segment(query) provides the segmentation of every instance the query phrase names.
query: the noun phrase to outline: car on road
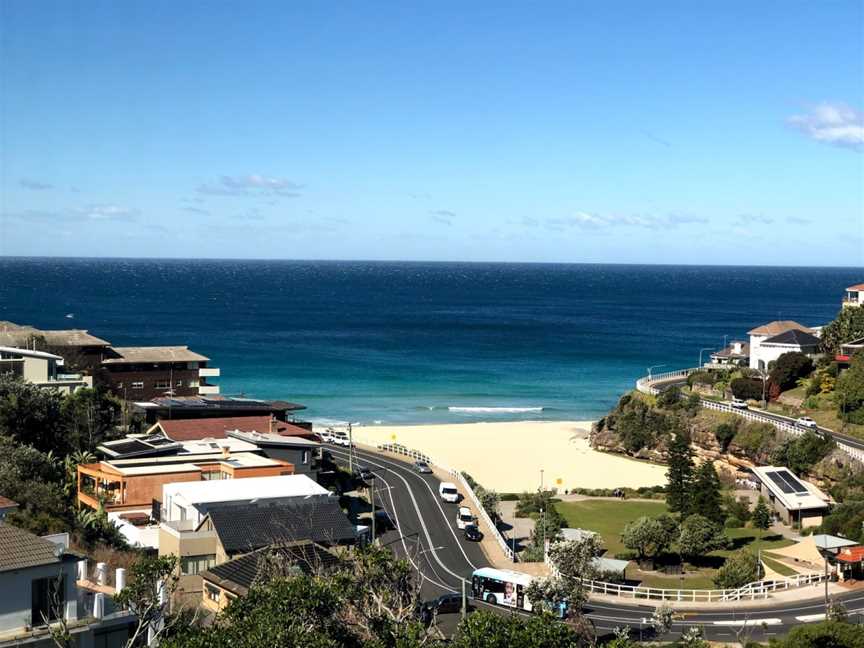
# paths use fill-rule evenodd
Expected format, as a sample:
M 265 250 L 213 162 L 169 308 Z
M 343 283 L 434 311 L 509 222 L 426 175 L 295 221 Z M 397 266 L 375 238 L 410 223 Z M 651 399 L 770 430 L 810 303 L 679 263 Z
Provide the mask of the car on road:
M 803 427 L 809 429 L 818 429 L 818 425 L 812 418 L 808 417 L 799 417 L 796 421 L 796 426 Z
M 466 525 L 474 523 L 475 519 L 470 509 L 464 506 L 460 506 L 457 512 L 456 519 L 456 524 L 459 529 L 465 529 Z
M 479 542 L 483 540 L 484 535 L 474 523 L 470 523 L 472 524 L 467 524 L 464 528 L 464 536 L 466 540 L 473 542 Z
M 436 615 L 443 614 L 451 614 L 461 612 L 462 606 L 462 598 L 460 594 L 456 593 L 448 593 L 431 600 L 419 604 L 419 616 L 424 625 L 430 625 Z M 470 610 L 471 606 L 466 602 L 466 609 Z
M 456 485 L 450 482 L 443 482 L 439 484 L 439 495 L 442 500 L 451 503 L 455 503 L 459 501 L 459 494 Z
M 742 399 L 738 398 L 734 398 L 730 401 L 729 405 L 733 408 L 737 409 L 744 410 L 748 409 L 748 405 L 746 401 Z
M 369 468 L 364 466 L 360 466 L 356 471 L 356 477 L 366 483 L 369 483 L 374 478 L 374 474 Z
M 414 469 L 419 473 L 431 473 L 432 471 L 430 467 L 427 462 L 419 460 L 414 462 Z
M 346 447 L 350 447 L 351 443 L 348 434 L 342 431 L 335 431 L 331 433 L 330 443 L 339 446 Z

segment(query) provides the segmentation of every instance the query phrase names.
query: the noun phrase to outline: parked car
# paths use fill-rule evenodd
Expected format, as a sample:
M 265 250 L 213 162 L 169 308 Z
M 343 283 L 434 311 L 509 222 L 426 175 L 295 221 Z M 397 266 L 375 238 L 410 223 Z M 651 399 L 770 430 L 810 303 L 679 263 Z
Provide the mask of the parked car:
M 460 506 L 457 512 L 456 519 L 456 524 L 459 529 L 463 529 L 469 524 L 473 524 L 475 519 L 470 509 L 464 506 Z
M 344 432 L 338 431 L 334 431 L 331 435 L 330 442 L 336 445 L 344 447 L 350 447 L 350 440 L 348 434 Z
M 375 476 L 373 472 L 369 468 L 364 466 L 360 466 L 356 471 L 356 476 L 364 482 L 369 483 Z
M 812 418 L 808 417 L 799 417 L 796 421 L 797 426 L 806 428 L 811 429 L 818 429 L 818 425 Z
M 442 500 L 451 503 L 456 503 L 459 499 L 459 494 L 456 485 L 450 482 L 443 482 L 439 484 L 439 495 Z
M 464 528 L 464 536 L 466 540 L 473 542 L 481 542 L 484 536 L 483 534 L 476 525 L 477 524 L 467 524 Z
M 419 460 L 414 462 L 414 466 L 415 470 L 419 473 L 431 473 L 432 471 L 428 464 L 424 461 Z
M 738 409 L 744 410 L 748 409 L 748 405 L 746 401 L 742 399 L 738 398 L 733 398 L 729 403 L 731 407 Z

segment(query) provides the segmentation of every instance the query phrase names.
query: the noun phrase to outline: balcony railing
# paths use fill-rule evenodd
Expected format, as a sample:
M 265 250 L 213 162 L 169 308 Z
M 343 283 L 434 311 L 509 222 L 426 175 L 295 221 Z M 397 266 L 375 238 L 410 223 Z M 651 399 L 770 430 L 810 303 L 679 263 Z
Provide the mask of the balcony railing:
M 205 368 L 199 368 L 198 373 L 200 378 L 215 377 L 220 377 L 220 368 L 213 368 L 207 367 Z

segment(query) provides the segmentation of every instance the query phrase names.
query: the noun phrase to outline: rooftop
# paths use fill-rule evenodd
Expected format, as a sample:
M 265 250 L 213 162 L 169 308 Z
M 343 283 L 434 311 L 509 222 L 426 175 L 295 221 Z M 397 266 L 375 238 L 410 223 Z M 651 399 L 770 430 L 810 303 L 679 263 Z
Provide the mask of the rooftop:
M 189 419 L 161 420 L 150 429 L 161 428 L 165 435 L 176 441 L 190 441 L 211 438 L 226 438 L 228 430 L 244 432 L 253 432 L 268 433 L 272 431 L 277 435 L 311 437 L 313 433 L 301 427 L 273 419 L 270 415 L 254 416 L 224 417 L 201 419 Z
M 763 340 L 761 344 L 778 344 L 800 346 L 804 347 L 813 346 L 818 346 L 820 343 L 820 339 L 808 332 L 796 329 L 791 329 Z
M 825 534 L 813 534 L 813 538 L 815 543 L 818 548 L 827 549 L 835 549 L 857 545 L 857 542 L 837 536 Z
M 327 569 L 339 563 L 338 557 L 324 547 L 309 540 L 295 543 L 263 548 L 244 555 L 211 568 L 201 573 L 202 578 L 242 597 L 256 584 L 274 575 L 269 567 L 276 565 L 281 568 L 288 567 L 306 574 L 316 573 L 320 569 Z
M 216 502 L 247 501 L 259 498 L 273 499 L 322 495 L 330 495 L 329 491 L 305 475 L 283 475 L 285 476 L 254 477 L 232 480 L 219 480 L 201 481 L 167 484 L 163 486 L 163 494 L 172 497 L 181 496 L 191 504 Z
M 231 437 L 261 446 L 285 446 L 296 447 L 300 446 L 312 448 L 316 448 L 321 446 L 320 442 L 310 439 L 298 436 L 292 436 L 270 433 L 262 433 L 254 431 L 248 432 L 240 430 L 231 430 L 226 434 Z
M 24 530 L 0 521 L 0 572 L 15 570 L 44 565 L 60 563 L 62 551 L 58 550 L 58 545 L 48 540 L 39 537 Z
M 795 321 L 789 320 L 780 320 L 770 322 L 753 329 L 748 332 L 749 335 L 757 335 L 774 336 L 789 330 L 794 329 L 809 332 L 811 329 Z
M 186 346 L 144 346 L 140 347 L 113 347 L 109 348 L 119 357 L 106 358 L 102 360 L 102 364 L 158 363 L 163 362 L 200 362 L 209 361 L 207 357 L 192 351 Z
M 62 361 L 63 357 L 43 351 L 32 350 L 24 348 L 5 346 L 0 346 L 0 354 L 6 354 L 37 358 L 49 360 Z
M 275 411 L 280 410 L 289 411 L 305 409 L 305 406 L 280 400 L 263 400 L 234 396 L 221 396 L 215 395 L 206 397 L 169 397 L 155 398 L 149 401 L 136 402 L 135 406 L 145 410 L 158 408 L 169 409 L 217 409 L 236 410 L 241 409 Z
M 751 470 L 788 511 L 819 509 L 827 508 L 828 497 L 812 485 L 800 480 L 786 467 L 765 466 L 761 467 L 755 467 Z
M 0 509 L 6 509 L 18 507 L 18 503 L 6 497 L 0 496 Z
M 356 540 L 356 530 L 342 511 L 337 497 L 302 498 L 298 497 L 277 502 L 271 501 L 260 501 L 247 504 L 227 504 L 208 507 L 207 515 L 226 552 L 231 553 L 254 550 L 262 547 L 280 543 L 307 540 L 329 544 L 334 544 Z
M 864 561 L 864 547 L 860 546 L 853 546 L 849 547 L 845 547 L 839 551 L 836 557 L 838 561 L 853 563 L 861 562 Z M 861 290 L 864 290 L 863 286 Z
M 90 334 L 85 330 L 76 329 L 60 330 L 41 330 L 28 325 L 20 325 L 7 321 L 0 321 L 0 342 L 14 346 L 22 344 L 32 337 L 42 337 L 46 343 L 52 346 L 68 346 L 73 347 L 96 346 L 109 346 L 109 342 Z
M 750 347 L 749 343 L 737 341 L 733 341 L 725 348 L 719 351 L 712 353 L 712 357 L 749 357 L 750 351 Z M 739 345 L 740 351 L 736 352 L 735 349 L 736 345 Z
M 847 291 L 854 292 L 864 291 L 864 283 L 860 283 L 846 288 Z

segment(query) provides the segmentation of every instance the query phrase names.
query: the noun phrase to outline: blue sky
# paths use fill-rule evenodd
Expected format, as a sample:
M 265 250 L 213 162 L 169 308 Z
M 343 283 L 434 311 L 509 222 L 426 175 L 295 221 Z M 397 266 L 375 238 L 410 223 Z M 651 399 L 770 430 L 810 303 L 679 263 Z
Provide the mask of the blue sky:
M 864 265 L 864 13 L 861 2 L 783 2 L 343 3 L 43 2 L 6 0 L 0 4 L 0 108 L 0 255 L 483 260 L 598 262 Z

